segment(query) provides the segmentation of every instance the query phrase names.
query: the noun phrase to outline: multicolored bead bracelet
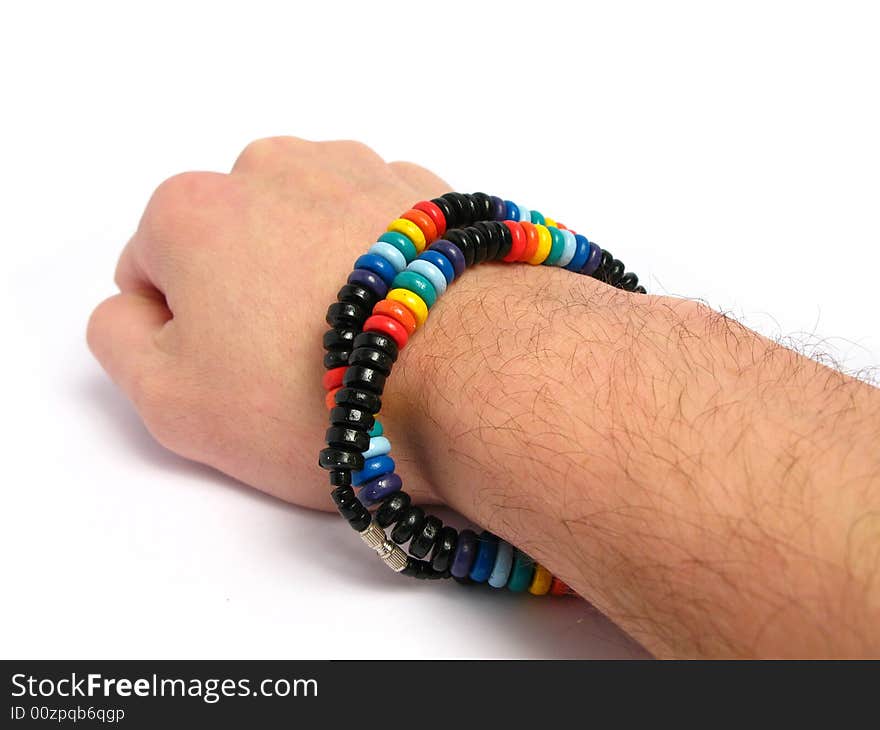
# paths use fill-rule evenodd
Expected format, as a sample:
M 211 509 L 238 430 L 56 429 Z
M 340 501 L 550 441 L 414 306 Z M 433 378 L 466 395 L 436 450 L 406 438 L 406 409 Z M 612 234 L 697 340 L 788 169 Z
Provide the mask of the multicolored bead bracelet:
M 626 291 L 645 293 L 635 274 L 626 272 L 624 264 L 591 240 L 534 210 L 482 193 L 449 193 L 429 201 L 421 201 L 393 221 L 366 253 L 360 256 L 325 317 L 331 328 L 324 334 L 324 385 L 331 423 L 326 435 L 327 447 L 320 452 L 319 466 L 329 471 L 333 499 L 340 513 L 392 570 L 421 579 L 449 578 L 538 595 L 564 595 L 572 592 L 564 583 L 524 553 L 486 531 L 456 530 L 412 503 L 396 470 L 390 443 L 377 416 L 385 383 L 399 354 L 415 331 L 425 323 L 431 308 L 452 283 L 473 265 L 492 260 L 554 266 L 589 276 Z

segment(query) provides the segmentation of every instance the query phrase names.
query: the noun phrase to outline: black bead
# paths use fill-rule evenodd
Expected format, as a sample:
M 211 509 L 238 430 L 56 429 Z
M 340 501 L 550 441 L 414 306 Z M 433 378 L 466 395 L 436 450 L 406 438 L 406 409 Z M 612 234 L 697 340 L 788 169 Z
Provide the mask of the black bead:
M 456 229 L 454 230 L 448 230 L 444 235 L 444 239 L 449 241 L 458 247 L 461 251 L 465 260 L 466 266 L 470 267 L 474 262 L 474 255 L 475 253 L 474 244 L 468 236 L 464 234 L 463 229 Z
M 374 421 L 374 415 L 364 410 L 355 407 L 345 406 L 336 406 L 330 410 L 330 423 L 335 426 L 341 426 L 361 430 L 368 431 L 373 427 Z
M 497 230 L 500 241 L 499 247 L 495 257 L 497 259 L 502 259 L 509 254 L 512 248 L 512 234 L 509 228 L 501 222 L 496 221 L 488 223 Z
M 337 405 L 344 406 L 348 406 L 361 408 L 373 414 L 378 413 L 381 409 L 381 398 L 373 393 L 348 387 L 344 387 L 336 392 L 334 399 Z
M 365 430 L 352 428 L 348 428 L 341 426 L 332 426 L 326 430 L 325 439 L 328 446 L 341 449 L 353 450 L 362 452 L 368 449 L 370 438 Z
M 625 272 L 625 265 L 619 259 L 613 259 L 609 271 L 608 282 L 613 286 L 618 287 Z
M 446 223 L 446 228 L 451 229 L 456 227 L 455 211 L 452 205 L 444 197 L 440 197 L 430 200 L 440 209 L 444 216 Z
M 378 299 L 372 291 L 366 288 L 356 284 L 347 284 L 341 287 L 337 295 L 338 302 L 352 303 L 360 305 L 371 311 Z
M 453 228 L 458 228 L 466 224 L 466 212 L 463 206 L 463 201 L 458 198 L 454 192 L 449 192 L 440 197 L 450 209 L 450 217 L 447 218 L 447 231 Z
M 376 520 L 381 527 L 385 528 L 398 521 L 409 507 L 411 503 L 411 498 L 405 491 L 399 491 L 384 500 L 376 513 Z
M 357 498 L 352 488 L 349 486 L 335 489 L 331 492 L 331 496 L 340 514 L 347 520 L 359 517 L 363 511 L 363 506 Z
M 403 544 L 412 537 L 414 533 L 418 532 L 421 528 L 425 518 L 425 512 L 419 507 L 411 505 L 395 526 L 391 534 L 391 539 L 398 544 Z
M 468 195 L 461 193 L 453 193 L 461 202 L 463 213 L 464 211 L 462 225 L 469 225 L 477 220 L 477 211 L 473 199 Z
M 620 279 L 617 285 L 620 288 L 631 292 L 635 290 L 638 283 L 638 276 L 631 272 L 629 273 L 625 273 Z
M 416 559 L 409 557 L 405 567 L 400 573 L 417 579 L 428 580 L 433 580 L 447 577 L 442 574 L 438 573 L 434 570 L 429 562 Z
M 347 366 L 350 352 L 346 350 L 334 350 L 325 352 L 323 359 L 323 362 L 325 369 L 333 369 L 339 367 Z
M 441 520 L 434 516 L 430 515 L 426 517 L 420 530 L 413 536 L 409 546 L 409 554 L 420 559 L 425 557 L 432 549 L 443 525 Z
M 487 260 L 488 256 L 488 240 L 486 234 L 473 226 L 469 226 L 461 231 L 469 237 L 474 244 L 474 265 L 480 264 Z
M 431 563 L 435 571 L 444 572 L 448 570 L 452 561 L 458 541 L 458 533 L 456 529 L 449 526 L 446 526 L 441 529 L 434 546 L 431 556 Z
M 598 280 L 608 283 L 609 279 L 609 270 L 614 257 L 606 250 L 602 249 L 601 262 L 592 276 Z
M 475 223 L 474 228 L 478 230 L 486 241 L 486 260 L 495 260 L 501 243 L 500 234 L 492 223 L 485 221 Z
M 331 304 L 327 311 L 326 320 L 328 324 L 335 328 L 355 328 L 359 329 L 368 316 L 370 310 L 366 307 L 348 302 L 336 302 Z
M 391 338 L 382 334 L 371 332 L 362 332 L 355 337 L 353 343 L 352 350 L 366 347 L 373 348 L 385 353 L 390 357 L 392 362 L 396 361 L 399 349 L 395 341 Z
M 318 463 L 321 468 L 329 470 L 359 470 L 363 468 L 364 462 L 362 453 L 352 451 L 348 451 L 337 448 L 329 447 L 321 450 Z
M 474 208 L 476 212 L 475 221 L 487 221 L 494 219 L 494 205 L 491 199 L 487 194 L 480 192 L 476 192 L 468 196 L 471 200 Z
M 330 329 L 323 334 L 323 347 L 327 350 L 343 350 L 350 351 L 353 349 L 352 344 L 354 339 L 358 332 L 353 329 Z
M 387 377 L 390 373 L 394 361 L 390 356 L 378 349 L 371 347 L 356 348 L 351 354 L 348 363 L 350 365 L 361 365 L 378 371 Z
M 360 532 L 364 530 L 370 525 L 372 518 L 368 510 L 359 502 L 356 503 L 360 506 L 360 511 L 357 516 L 349 519 L 349 524 L 355 531 Z
M 342 487 L 351 486 L 352 482 L 350 470 L 331 470 L 329 473 L 329 479 L 331 486 L 338 487 Z
M 343 386 L 366 390 L 381 396 L 386 379 L 385 376 L 378 370 L 358 365 L 348 367 L 343 376 Z
M 644 294 L 648 294 L 644 286 L 639 285 L 635 287 L 633 291 L 636 293 Z

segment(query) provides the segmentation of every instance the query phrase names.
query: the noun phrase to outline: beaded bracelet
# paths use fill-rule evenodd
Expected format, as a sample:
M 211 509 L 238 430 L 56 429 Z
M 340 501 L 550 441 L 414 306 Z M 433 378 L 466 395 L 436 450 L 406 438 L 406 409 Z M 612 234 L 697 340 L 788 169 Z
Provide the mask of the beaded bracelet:
M 540 595 L 566 595 L 572 590 L 526 554 L 486 531 L 478 535 L 468 528 L 459 532 L 413 504 L 394 468 L 390 442 L 377 418 L 385 382 L 399 353 L 416 330 L 423 325 L 438 297 L 469 267 L 490 260 L 556 266 L 597 279 L 627 291 L 645 293 L 635 274 L 626 272 L 624 264 L 594 242 L 534 210 L 483 193 L 465 194 L 451 192 L 430 201 L 422 201 L 400 215 L 357 262 L 325 316 L 331 328 L 324 334 L 324 385 L 331 423 L 326 435 L 327 447 L 320 452 L 319 466 L 329 471 L 331 495 L 341 515 L 393 571 L 422 579 L 454 578 L 460 582 L 488 583 L 491 587 Z

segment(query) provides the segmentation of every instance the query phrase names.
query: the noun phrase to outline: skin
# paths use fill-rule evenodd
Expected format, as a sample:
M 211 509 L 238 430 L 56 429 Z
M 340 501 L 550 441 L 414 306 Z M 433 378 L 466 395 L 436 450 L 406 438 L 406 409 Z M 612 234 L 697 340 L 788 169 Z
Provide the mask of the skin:
M 487 263 L 455 282 L 400 357 L 385 395 L 382 417 L 408 491 L 422 501 L 445 503 L 529 553 L 660 657 L 880 657 L 880 391 L 778 345 L 698 303 L 665 297 L 632 295 L 555 268 Z M 132 401 L 152 434 L 164 446 L 282 499 L 320 509 L 332 509 L 325 475 L 314 465 L 327 423 L 320 383 L 324 314 L 354 259 L 387 223 L 413 203 L 450 190 L 437 176 L 411 163 L 386 163 L 366 146 L 351 142 L 314 143 L 289 137 L 255 141 L 242 152 L 230 174 L 185 173 L 160 184 L 119 261 L 115 279 L 121 292 L 98 305 L 88 324 L 88 342 L 97 359 Z

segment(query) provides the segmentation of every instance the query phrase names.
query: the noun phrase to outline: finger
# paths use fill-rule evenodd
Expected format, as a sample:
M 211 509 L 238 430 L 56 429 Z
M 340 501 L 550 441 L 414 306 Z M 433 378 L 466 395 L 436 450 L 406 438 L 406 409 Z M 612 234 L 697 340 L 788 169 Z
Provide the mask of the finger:
M 102 302 L 91 315 L 87 330 L 87 342 L 96 358 L 112 379 L 137 403 L 145 381 L 165 360 L 167 356 L 159 347 L 157 337 L 172 316 L 159 292 L 152 294 L 144 292 L 129 292 L 118 294 Z
M 420 196 L 429 199 L 439 196 L 451 190 L 450 186 L 443 179 L 426 169 L 412 162 L 398 161 L 388 164 L 391 169 Z

